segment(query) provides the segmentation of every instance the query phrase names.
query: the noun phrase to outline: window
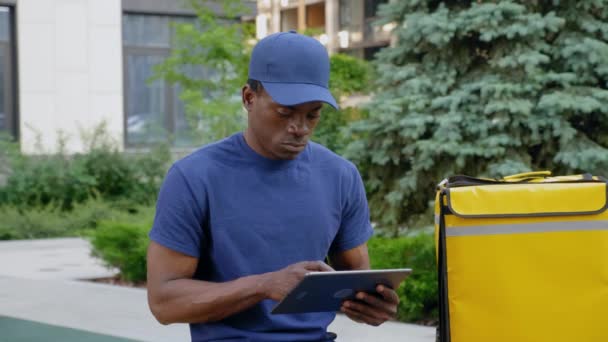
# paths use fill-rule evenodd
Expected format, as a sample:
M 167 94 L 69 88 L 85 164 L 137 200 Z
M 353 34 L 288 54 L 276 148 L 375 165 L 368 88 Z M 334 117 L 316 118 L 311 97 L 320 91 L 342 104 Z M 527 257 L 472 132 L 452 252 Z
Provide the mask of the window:
M 297 8 L 292 8 L 294 9 L 290 9 L 282 10 L 281 13 L 280 19 L 281 31 L 287 31 L 293 29 L 297 29 L 298 27 L 298 17 Z
M 351 1 L 347 0 L 339 0 L 339 26 L 340 30 L 346 29 L 350 27 L 352 20 L 352 14 Z
M 365 0 L 364 15 L 365 19 L 364 30 L 364 37 L 365 41 L 370 42 L 377 42 L 387 40 L 389 36 L 381 34 L 383 33 L 380 27 L 374 25 L 378 18 L 378 7 L 382 4 L 389 2 L 386 0 Z
M 9 7 L 0 6 L 0 133 L 8 133 L 16 137 L 17 126 L 14 96 L 13 91 L 14 87 L 13 80 L 13 53 L 14 49 L 13 42 L 13 21 L 13 10 Z
M 153 67 L 160 63 L 170 55 L 173 32 L 170 22 L 178 22 L 195 21 L 191 18 L 161 15 L 125 14 L 123 18 L 123 28 L 125 100 L 125 142 L 128 147 L 144 146 L 170 139 L 173 145 L 177 147 L 192 146 L 191 131 L 187 122 L 183 105 L 179 99 L 179 87 L 166 84 L 163 80 L 149 81 L 154 72 Z
M 364 7 L 365 18 L 374 18 L 377 16 L 378 12 L 378 8 L 380 4 L 384 4 L 388 2 L 388 0 L 365 0 L 365 9 Z

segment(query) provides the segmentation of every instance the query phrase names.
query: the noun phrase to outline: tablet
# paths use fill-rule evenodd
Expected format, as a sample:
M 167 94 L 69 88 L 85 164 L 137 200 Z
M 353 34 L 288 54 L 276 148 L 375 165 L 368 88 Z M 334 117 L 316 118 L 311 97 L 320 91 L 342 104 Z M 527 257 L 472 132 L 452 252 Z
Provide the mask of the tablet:
M 349 299 L 354 299 L 357 292 L 377 293 L 375 289 L 380 284 L 396 289 L 399 285 L 412 271 L 411 269 L 384 269 L 378 270 L 336 271 L 332 272 L 310 272 L 273 308 L 272 313 L 277 314 L 339 311 L 343 302 Z

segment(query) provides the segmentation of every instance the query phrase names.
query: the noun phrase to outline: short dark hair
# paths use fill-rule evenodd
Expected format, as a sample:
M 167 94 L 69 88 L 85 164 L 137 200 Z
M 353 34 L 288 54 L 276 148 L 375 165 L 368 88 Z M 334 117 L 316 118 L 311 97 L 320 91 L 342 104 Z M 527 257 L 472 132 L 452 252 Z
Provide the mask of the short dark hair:
M 248 79 L 247 82 L 247 83 L 252 90 L 257 93 L 258 92 L 263 89 L 263 86 L 260 81 L 252 79 Z

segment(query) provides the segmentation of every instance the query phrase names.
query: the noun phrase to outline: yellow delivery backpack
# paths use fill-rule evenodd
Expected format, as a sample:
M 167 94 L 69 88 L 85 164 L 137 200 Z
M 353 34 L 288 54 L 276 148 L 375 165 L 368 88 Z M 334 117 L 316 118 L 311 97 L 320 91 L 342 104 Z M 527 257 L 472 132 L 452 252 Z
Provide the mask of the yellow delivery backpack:
M 608 342 L 608 238 L 607 183 L 605 179 L 589 175 L 552 177 L 550 172 L 543 171 L 510 176 L 500 180 L 453 176 L 439 183 L 435 206 L 436 222 L 435 226 L 439 275 L 440 311 L 439 342 Z

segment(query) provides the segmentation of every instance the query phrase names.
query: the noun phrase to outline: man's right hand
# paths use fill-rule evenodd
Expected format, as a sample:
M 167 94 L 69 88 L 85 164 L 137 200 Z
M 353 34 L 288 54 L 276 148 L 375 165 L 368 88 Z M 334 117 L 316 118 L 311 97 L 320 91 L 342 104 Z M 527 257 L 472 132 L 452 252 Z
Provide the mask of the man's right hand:
M 264 274 L 265 279 L 264 284 L 264 291 L 267 298 L 277 301 L 282 300 L 304 277 L 308 272 L 330 272 L 335 270 L 322 261 L 306 261 L 294 264 L 275 272 Z

